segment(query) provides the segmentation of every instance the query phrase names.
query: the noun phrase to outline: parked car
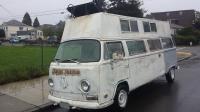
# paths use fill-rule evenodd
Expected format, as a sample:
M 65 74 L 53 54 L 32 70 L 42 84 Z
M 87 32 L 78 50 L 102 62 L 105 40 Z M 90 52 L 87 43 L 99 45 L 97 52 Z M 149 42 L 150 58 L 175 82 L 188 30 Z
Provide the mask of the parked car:
M 20 41 L 20 39 L 16 37 L 12 38 L 8 41 L 11 43 L 19 43 Z
M 57 44 L 58 42 L 57 36 L 51 36 L 47 39 L 47 43 L 50 44 Z

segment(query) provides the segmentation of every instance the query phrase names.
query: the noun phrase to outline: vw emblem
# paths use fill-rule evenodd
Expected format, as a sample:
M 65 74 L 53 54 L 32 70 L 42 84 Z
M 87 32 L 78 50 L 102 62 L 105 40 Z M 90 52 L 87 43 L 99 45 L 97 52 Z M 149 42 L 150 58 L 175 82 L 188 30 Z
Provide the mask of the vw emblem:
M 63 89 L 66 89 L 68 86 L 67 79 L 65 77 L 61 77 L 61 79 L 60 84 L 62 88 L 63 86 Z

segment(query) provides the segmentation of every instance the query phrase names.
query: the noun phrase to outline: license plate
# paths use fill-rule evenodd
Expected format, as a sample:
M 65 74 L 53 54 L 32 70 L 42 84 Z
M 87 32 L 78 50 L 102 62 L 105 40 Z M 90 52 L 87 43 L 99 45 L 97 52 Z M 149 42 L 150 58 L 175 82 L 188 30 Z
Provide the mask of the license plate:
M 69 104 L 65 103 L 60 103 L 60 107 L 66 109 L 70 109 L 70 108 Z

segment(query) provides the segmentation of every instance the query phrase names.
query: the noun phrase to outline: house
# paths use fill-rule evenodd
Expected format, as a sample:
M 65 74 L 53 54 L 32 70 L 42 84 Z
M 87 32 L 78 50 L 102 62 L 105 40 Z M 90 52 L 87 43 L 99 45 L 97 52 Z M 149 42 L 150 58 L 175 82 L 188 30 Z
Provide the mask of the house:
M 31 29 L 33 30 L 23 31 L 17 31 L 17 36 L 21 38 L 22 39 L 28 39 L 26 38 L 33 40 L 40 39 L 44 39 L 43 32 L 41 30 L 37 29 Z
M 43 36 L 43 32 L 34 28 L 35 27 L 29 26 L 20 22 L 16 20 L 11 20 L 7 22 L 5 22 L 1 25 L 1 29 L 3 29 L 5 31 L 6 39 L 9 39 L 13 37 L 19 36 L 25 38 L 25 37 L 29 38 L 33 38 L 35 39 L 40 38 L 44 38 Z
M 177 30 L 178 31 L 184 28 L 184 27 L 179 25 L 173 24 L 171 22 L 170 26 L 171 30 L 171 35 L 176 35 L 177 34 Z
M 200 12 L 193 10 L 177 10 L 179 11 L 174 11 L 162 12 L 158 12 L 152 13 L 149 15 L 147 15 L 147 19 L 148 18 L 159 20 L 166 21 L 170 21 L 171 24 L 174 24 L 185 27 L 192 27 L 195 20 L 200 19 Z

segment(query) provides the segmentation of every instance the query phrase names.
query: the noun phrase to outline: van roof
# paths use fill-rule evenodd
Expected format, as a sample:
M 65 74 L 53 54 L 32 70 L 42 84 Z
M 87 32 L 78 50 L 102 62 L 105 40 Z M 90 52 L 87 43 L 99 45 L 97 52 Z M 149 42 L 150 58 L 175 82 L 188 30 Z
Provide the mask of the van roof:
M 154 20 L 142 18 L 131 17 L 113 14 L 102 12 L 98 13 L 93 14 L 70 19 L 66 20 L 65 30 L 64 31 L 62 39 L 62 42 L 67 40 L 76 39 L 84 39 L 91 38 L 101 40 L 108 40 L 133 39 L 152 38 L 167 37 L 171 37 L 171 32 L 169 22 Z M 121 31 L 121 25 L 120 20 L 130 20 L 137 21 L 138 25 L 139 32 L 125 32 Z M 143 22 L 156 23 L 157 28 L 157 32 L 147 32 L 149 33 L 144 32 L 143 23 Z

